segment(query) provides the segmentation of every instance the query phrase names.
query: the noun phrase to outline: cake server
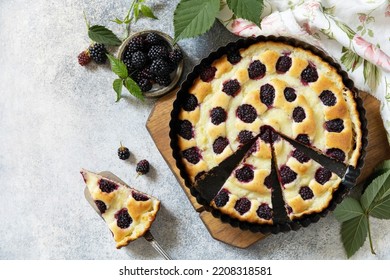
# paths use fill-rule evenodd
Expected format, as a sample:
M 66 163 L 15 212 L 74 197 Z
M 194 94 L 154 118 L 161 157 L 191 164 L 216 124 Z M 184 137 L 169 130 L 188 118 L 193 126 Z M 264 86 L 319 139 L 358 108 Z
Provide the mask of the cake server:
M 149 243 L 164 259 L 168 260 L 172 260 L 172 259 L 155 239 L 149 229 L 143 236 Z M 85 187 L 84 191 L 84 195 L 87 201 L 99 216 L 103 219 L 103 218 L 94 201 L 87 187 Z M 110 172 L 106 171 L 103 171 L 98 174 L 114 181 L 116 181 L 127 186 L 127 184 L 125 183 L 119 178 Z

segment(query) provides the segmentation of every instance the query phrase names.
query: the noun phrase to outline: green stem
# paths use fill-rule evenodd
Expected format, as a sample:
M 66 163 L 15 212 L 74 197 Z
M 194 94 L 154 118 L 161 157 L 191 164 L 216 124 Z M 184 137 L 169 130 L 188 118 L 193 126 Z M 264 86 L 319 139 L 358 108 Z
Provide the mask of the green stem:
M 376 255 L 375 251 L 374 251 L 372 239 L 371 232 L 370 228 L 369 215 L 367 215 L 368 232 L 370 246 L 371 252 L 374 255 Z
M 129 23 L 127 24 L 126 25 L 126 39 L 129 36 L 130 28 L 131 21 L 133 20 L 133 16 L 132 14 L 130 19 L 129 19 L 130 13 L 131 15 L 134 7 L 134 5 L 139 1 L 137 0 L 133 0 L 132 4 L 131 5 L 125 18 L 125 20 L 129 20 Z

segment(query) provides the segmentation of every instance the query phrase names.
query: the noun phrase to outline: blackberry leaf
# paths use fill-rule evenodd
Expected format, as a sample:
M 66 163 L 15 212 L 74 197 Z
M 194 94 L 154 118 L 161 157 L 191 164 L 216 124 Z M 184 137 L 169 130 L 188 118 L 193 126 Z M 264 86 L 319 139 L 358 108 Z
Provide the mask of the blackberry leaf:
M 122 42 L 113 32 L 104 26 L 96 25 L 90 27 L 88 31 L 88 35 L 91 40 L 95 42 L 104 44 L 108 45 L 119 46 Z
M 122 79 L 126 79 L 128 76 L 128 71 L 126 65 L 120 60 L 111 55 L 107 54 L 107 56 L 109 59 L 111 66 L 112 71 Z
M 116 102 L 118 102 L 121 98 L 122 89 L 123 85 L 123 80 L 121 79 L 118 79 L 114 80 L 113 84 L 113 88 L 116 93 L 117 93 L 117 97 Z
M 342 241 L 348 257 L 349 258 L 363 245 L 367 237 L 368 229 L 368 217 L 363 214 L 347 221 L 342 224 L 340 234 L 341 232 Z
M 263 9 L 263 0 L 227 0 L 228 7 L 232 10 L 235 15 L 236 16 L 240 18 L 246 19 L 258 25 L 259 25 L 260 21 L 260 19 Z
M 360 201 L 364 210 L 368 212 L 370 212 L 377 202 L 384 199 L 385 197 L 390 195 L 390 170 L 388 170 L 388 171 L 381 175 L 375 178 L 371 183 L 366 189 L 362 196 L 361 195 Z
M 144 101 L 144 97 L 140 88 L 136 82 L 132 79 L 133 78 L 128 77 L 124 80 L 124 84 L 128 91 L 134 96 L 142 101 Z
M 336 218 L 339 222 L 344 222 L 348 220 L 352 219 L 361 215 L 365 213 L 364 212 L 358 200 L 348 197 L 343 200 L 343 202 L 335 209 L 334 214 Z
M 151 8 L 143 4 L 142 4 L 140 9 L 143 15 L 146 17 L 154 19 L 158 19 L 154 14 L 151 9 Z

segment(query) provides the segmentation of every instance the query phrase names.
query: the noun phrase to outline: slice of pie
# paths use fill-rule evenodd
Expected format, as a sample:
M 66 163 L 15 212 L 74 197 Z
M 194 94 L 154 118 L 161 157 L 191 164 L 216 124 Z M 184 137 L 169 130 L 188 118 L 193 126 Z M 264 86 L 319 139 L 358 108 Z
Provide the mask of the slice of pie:
M 83 169 L 81 172 L 88 189 L 97 207 L 112 233 L 118 249 L 127 245 L 132 241 L 144 235 L 150 228 L 160 207 L 160 201 L 154 197 L 141 192 L 135 189 Z

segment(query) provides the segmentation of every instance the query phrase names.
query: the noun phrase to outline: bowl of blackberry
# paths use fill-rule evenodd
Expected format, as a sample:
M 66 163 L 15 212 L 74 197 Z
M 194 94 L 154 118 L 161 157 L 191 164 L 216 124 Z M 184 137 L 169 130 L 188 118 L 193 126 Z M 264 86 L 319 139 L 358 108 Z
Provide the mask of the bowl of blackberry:
M 119 48 L 118 57 L 127 67 L 131 77 L 140 87 L 145 97 L 159 97 L 171 91 L 180 79 L 183 69 L 183 55 L 181 50 L 177 44 L 174 44 L 173 39 L 168 35 L 159 31 L 152 30 L 148 30 L 132 34 L 127 38 Z

